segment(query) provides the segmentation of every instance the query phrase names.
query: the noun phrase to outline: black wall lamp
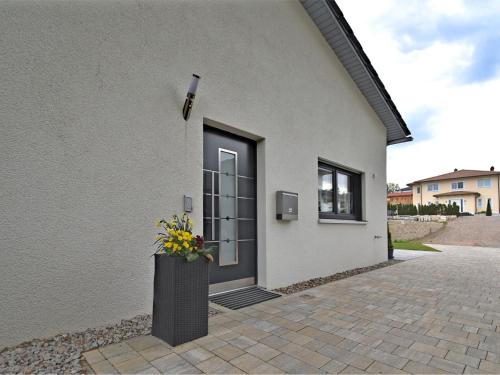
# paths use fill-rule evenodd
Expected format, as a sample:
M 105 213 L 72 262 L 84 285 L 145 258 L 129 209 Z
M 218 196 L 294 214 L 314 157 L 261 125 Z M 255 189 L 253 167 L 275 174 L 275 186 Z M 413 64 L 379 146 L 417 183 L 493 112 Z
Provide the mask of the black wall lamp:
M 186 99 L 184 104 L 183 111 L 183 117 L 186 122 L 189 118 L 192 107 L 196 93 L 198 84 L 200 77 L 199 75 L 193 74 L 191 83 L 190 83 Z

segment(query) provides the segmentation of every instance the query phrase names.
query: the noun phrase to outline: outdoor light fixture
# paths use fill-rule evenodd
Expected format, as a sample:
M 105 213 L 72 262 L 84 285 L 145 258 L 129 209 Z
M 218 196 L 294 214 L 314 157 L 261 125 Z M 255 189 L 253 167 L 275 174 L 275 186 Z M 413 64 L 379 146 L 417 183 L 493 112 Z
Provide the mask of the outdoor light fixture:
M 196 92 L 200 76 L 193 74 L 191 83 L 190 83 L 186 99 L 184 104 L 183 111 L 183 118 L 187 121 L 189 118 Z

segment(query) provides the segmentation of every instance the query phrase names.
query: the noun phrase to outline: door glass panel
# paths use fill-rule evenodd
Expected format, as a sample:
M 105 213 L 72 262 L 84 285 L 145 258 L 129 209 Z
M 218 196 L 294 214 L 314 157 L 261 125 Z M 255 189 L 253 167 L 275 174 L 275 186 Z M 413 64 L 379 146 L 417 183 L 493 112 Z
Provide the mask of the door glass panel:
M 237 218 L 237 154 L 229 151 L 219 150 L 219 198 L 220 232 L 219 238 L 220 242 L 219 251 L 219 265 L 238 264 L 237 239 L 237 226 L 235 218 Z

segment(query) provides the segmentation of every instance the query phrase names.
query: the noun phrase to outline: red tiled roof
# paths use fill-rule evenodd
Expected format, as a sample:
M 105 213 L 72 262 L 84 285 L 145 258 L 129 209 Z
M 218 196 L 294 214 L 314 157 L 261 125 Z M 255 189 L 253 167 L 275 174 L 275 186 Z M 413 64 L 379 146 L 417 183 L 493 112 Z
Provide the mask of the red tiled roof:
M 440 193 L 433 195 L 434 197 L 453 196 L 472 195 L 480 196 L 480 193 L 476 192 L 468 191 L 451 191 L 453 192 Z
M 398 191 L 396 192 L 391 192 L 387 194 L 387 197 L 391 198 L 392 197 L 411 196 L 413 195 L 413 191 Z
M 412 185 L 418 183 L 435 181 L 444 180 L 457 179 L 470 177 L 474 177 L 494 175 L 499 175 L 500 172 L 496 171 L 467 170 L 463 169 L 455 172 L 448 173 L 415 181 L 407 185 Z

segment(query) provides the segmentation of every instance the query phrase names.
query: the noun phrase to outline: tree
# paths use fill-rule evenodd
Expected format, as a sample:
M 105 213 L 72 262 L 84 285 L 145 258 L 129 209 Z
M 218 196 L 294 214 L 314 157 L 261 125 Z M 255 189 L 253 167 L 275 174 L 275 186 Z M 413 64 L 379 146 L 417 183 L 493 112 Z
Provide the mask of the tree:
M 491 202 L 490 204 L 491 200 L 489 199 L 488 199 L 486 211 L 486 216 L 492 216 L 492 215 Z
M 398 184 L 396 183 L 387 183 L 387 192 L 393 192 L 400 191 L 400 188 Z

